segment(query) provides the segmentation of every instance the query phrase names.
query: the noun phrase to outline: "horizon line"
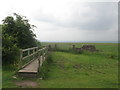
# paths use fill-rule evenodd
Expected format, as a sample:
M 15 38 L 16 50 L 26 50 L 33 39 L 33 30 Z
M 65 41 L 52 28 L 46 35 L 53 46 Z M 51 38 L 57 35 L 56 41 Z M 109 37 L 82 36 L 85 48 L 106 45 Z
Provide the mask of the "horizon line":
M 38 40 L 41 42 L 49 42 L 53 43 L 51 42 L 55 43 L 53 42 L 58 43 L 62 43 L 60 42 L 65 43 L 119 43 L 119 41 L 42 41 Z

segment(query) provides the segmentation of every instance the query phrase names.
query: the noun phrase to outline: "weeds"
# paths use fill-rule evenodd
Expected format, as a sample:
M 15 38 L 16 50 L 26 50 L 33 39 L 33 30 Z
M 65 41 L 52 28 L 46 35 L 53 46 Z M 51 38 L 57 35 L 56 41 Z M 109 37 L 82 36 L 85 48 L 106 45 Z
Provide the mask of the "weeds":
M 40 73 L 39 71 L 39 77 L 43 78 L 41 79 L 45 79 L 49 76 L 47 74 L 49 71 L 49 67 L 52 62 L 52 58 L 50 52 L 47 56 L 46 60 L 44 61 L 42 65 L 39 69 Z

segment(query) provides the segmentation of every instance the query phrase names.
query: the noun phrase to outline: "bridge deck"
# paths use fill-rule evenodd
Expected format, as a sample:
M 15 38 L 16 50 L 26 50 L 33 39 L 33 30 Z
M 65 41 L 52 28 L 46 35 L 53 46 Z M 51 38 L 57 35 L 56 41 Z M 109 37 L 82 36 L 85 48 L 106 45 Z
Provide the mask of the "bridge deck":
M 20 70 L 18 72 L 20 76 L 27 76 L 28 73 L 30 77 L 30 73 L 33 74 L 37 74 L 38 73 L 39 63 L 38 59 L 37 59 L 33 61 L 29 64 Z M 33 76 L 33 75 L 32 74 L 32 76 Z

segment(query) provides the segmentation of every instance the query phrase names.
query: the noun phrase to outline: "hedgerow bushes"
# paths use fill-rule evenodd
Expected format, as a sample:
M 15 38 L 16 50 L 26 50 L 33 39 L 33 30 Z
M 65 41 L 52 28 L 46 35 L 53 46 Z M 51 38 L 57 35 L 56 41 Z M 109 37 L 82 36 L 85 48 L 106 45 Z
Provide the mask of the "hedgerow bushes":
M 29 20 L 25 18 L 27 17 L 19 15 L 15 13 L 14 12 L 14 17 L 12 16 L 8 16 L 3 20 L 2 29 L 2 57 L 3 65 L 13 64 L 18 61 L 16 60 L 20 58 L 18 58 L 19 56 L 19 49 L 30 48 L 30 47 L 34 47 L 41 44 L 40 43 L 40 42 L 34 38 L 37 36 L 33 33 L 33 31 L 35 26 L 30 24 L 29 25 Z

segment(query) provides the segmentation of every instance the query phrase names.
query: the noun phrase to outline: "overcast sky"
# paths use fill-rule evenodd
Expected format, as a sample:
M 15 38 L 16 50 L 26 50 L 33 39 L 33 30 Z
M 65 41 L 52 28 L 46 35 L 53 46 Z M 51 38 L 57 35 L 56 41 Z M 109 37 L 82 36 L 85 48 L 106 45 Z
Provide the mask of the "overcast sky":
M 37 27 L 34 32 L 37 36 L 37 39 L 41 41 L 50 41 L 48 42 L 55 41 L 69 41 L 67 42 L 74 41 L 80 41 L 84 42 L 91 41 L 117 41 L 118 39 L 118 5 L 117 0 L 109 0 L 110 2 L 107 0 L 94 0 L 87 2 L 87 0 L 83 2 L 80 0 L 1 0 L 0 11 L 0 21 L 9 15 L 12 15 L 12 13 L 18 13 L 18 14 L 26 16 L 30 21 L 30 23 L 36 25 Z M 103 2 L 103 1 L 107 1 L 107 2 Z M 116 1 L 117 2 L 112 2 L 114 1 Z

